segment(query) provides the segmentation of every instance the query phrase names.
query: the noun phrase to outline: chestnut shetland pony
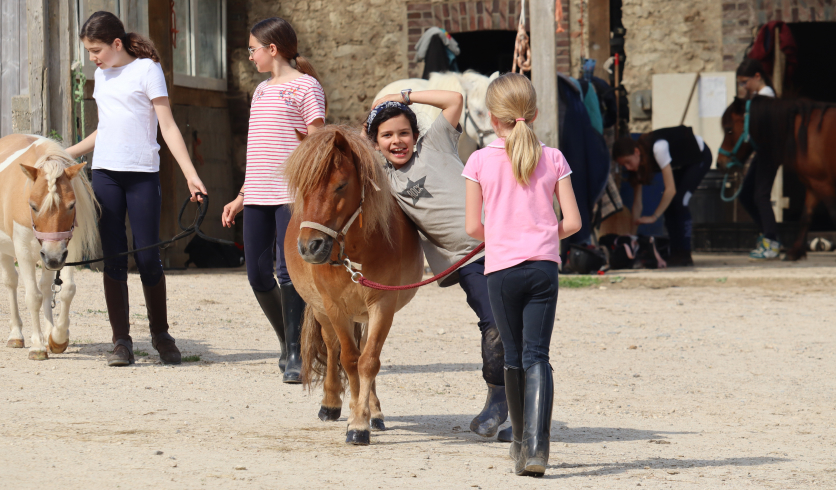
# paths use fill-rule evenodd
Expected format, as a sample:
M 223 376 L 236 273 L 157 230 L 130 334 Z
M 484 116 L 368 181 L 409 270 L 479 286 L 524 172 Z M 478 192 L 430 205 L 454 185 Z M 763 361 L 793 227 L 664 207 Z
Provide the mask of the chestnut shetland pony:
M 69 310 L 75 291 L 72 266 L 66 269 L 62 273 L 63 286 L 58 296 L 60 307 L 57 324 L 53 322 L 51 287 L 57 270 L 62 269 L 67 261 L 75 261 L 97 253 L 99 237 L 97 226 L 97 204 L 90 185 L 83 171 L 84 164 L 78 164 L 54 141 L 42 137 L 15 134 L 0 139 L 0 270 L 9 293 L 11 331 L 6 347 L 24 348 L 24 340 L 17 298 L 18 274 L 15 269 L 15 258 L 19 265 L 26 292 L 25 301 L 31 315 L 33 330 L 28 359 L 43 360 L 48 358 L 47 345 L 52 353 L 63 353 L 69 344 Z M 39 286 L 36 280 L 36 266 L 39 262 L 43 266 Z M 41 325 L 39 309 L 43 310 L 45 325 Z
M 295 196 L 292 218 L 288 226 L 285 242 L 287 268 L 296 290 L 307 303 L 302 331 L 303 382 L 309 387 L 324 378 L 324 395 L 319 415 L 322 420 L 337 420 L 341 413 L 343 384 L 341 370 L 347 378 L 351 395 L 346 444 L 369 445 L 370 429 L 385 430 L 383 416 L 375 388 L 375 378 L 380 368 L 380 355 L 395 314 L 413 298 L 417 291 L 381 291 L 365 288 L 353 282 L 342 262 L 347 257 L 362 268 L 363 275 L 385 284 L 399 285 L 419 281 L 423 272 L 423 257 L 415 227 L 402 212 L 390 194 L 387 177 L 367 139 L 352 128 L 328 125 L 305 137 L 284 165 L 284 177 Z
M 824 203 L 832 220 L 836 225 L 836 105 L 804 99 L 796 100 L 784 100 L 765 97 L 756 97 L 750 101 L 738 98 L 728 107 L 722 118 L 722 124 L 725 135 L 718 158 L 718 164 L 724 166 L 733 161 L 743 162 L 756 150 L 768 153 L 770 157 L 763 164 L 792 165 L 806 188 L 805 203 L 801 219 L 801 228 L 798 238 L 787 254 L 787 259 L 796 260 L 806 257 L 806 238 L 814 210 L 819 203 Z

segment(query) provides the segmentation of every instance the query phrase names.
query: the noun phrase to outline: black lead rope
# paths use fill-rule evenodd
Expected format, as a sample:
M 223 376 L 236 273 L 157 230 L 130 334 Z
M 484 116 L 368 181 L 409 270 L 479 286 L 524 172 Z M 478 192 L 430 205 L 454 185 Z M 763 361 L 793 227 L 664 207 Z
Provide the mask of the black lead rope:
M 195 196 L 203 197 L 203 201 L 195 201 L 199 207 L 191 226 L 185 227 L 182 222 L 182 218 L 188 205 L 191 201 L 191 196 L 187 197 L 182 206 L 178 215 L 178 225 L 182 231 L 169 240 L 164 241 L 151 245 L 137 249 L 104 257 L 68 263 L 63 266 L 77 266 L 86 265 L 119 257 L 130 255 L 142 251 L 158 248 L 165 249 L 174 242 L 193 234 L 198 236 L 207 241 L 227 245 L 234 245 L 234 242 L 208 236 L 201 231 L 200 227 L 207 214 L 209 201 L 208 196 L 198 191 Z M 55 297 L 61 291 L 63 282 L 60 278 L 61 269 L 56 271 L 56 275 L 51 289 L 53 294 L 52 305 L 54 309 L 56 302 Z

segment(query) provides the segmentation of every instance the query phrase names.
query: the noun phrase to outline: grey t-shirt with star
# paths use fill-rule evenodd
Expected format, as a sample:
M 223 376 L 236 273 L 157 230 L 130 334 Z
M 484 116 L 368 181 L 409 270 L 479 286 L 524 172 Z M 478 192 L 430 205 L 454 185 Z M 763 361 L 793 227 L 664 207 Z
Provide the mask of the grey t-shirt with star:
M 463 258 L 481 243 L 467 235 L 465 229 L 465 195 L 466 181 L 461 176 L 464 166 L 458 155 L 457 146 L 461 131 L 450 124 L 443 115 L 439 115 L 425 135 L 418 139 L 415 152 L 410 160 L 398 170 L 388 161 L 386 167 L 392 192 L 402 210 L 415 224 L 419 232 L 423 251 L 434 274 L 442 272 Z M 458 271 L 438 281 L 442 288 L 458 283 Z M 484 250 L 470 261 L 474 261 L 484 256 Z

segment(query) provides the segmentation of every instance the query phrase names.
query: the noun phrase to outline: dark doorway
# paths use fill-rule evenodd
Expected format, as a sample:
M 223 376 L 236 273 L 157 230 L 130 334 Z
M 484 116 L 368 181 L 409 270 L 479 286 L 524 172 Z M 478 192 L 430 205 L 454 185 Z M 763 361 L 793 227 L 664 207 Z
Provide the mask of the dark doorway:
M 833 42 L 836 37 L 836 22 L 808 22 L 804 23 L 788 23 L 797 45 L 797 67 L 789 88 L 795 96 L 808 98 L 821 101 L 836 102 L 836 92 L 832 89 L 836 81 L 836 51 L 832 50 Z
M 461 53 L 456 59 L 459 69 L 463 72 L 469 69 L 476 71 L 484 75 L 489 76 L 497 71 L 501 73 L 510 72 L 513 64 L 513 58 L 516 36 L 516 31 L 489 30 L 491 31 L 477 31 L 451 34 L 459 45 Z

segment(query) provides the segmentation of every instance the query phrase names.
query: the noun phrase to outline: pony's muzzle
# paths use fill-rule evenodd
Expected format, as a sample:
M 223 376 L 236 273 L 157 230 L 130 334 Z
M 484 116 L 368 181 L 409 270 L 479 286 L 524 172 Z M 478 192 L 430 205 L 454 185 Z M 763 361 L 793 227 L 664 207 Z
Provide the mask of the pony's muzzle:
M 297 242 L 297 246 L 300 256 L 307 262 L 314 264 L 322 264 L 329 261 L 333 247 L 334 239 L 317 232 L 313 232 L 307 239 L 299 238 Z
M 60 250 L 47 250 L 43 247 L 40 252 L 40 257 L 44 267 L 49 270 L 58 270 L 64 267 L 68 254 L 68 249 L 62 246 Z

